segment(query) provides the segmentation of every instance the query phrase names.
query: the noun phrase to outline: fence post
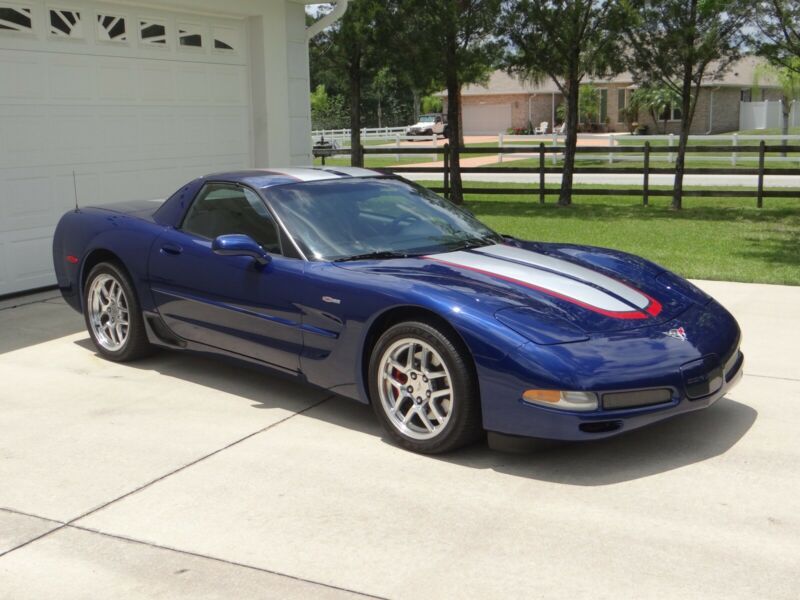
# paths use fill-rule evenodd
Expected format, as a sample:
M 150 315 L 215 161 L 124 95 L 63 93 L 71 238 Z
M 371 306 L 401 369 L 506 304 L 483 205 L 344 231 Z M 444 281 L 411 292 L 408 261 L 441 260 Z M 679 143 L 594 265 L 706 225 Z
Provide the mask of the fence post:
M 450 176 L 449 171 L 450 159 L 449 152 L 450 148 L 449 143 L 445 142 L 443 149 L 444 153 L 443 160 L 443 186 L 444 190 L 443 194 L 446 199 L 450 200 Z
M 500 146 L 501 150 L 504 144 L 504 132 L 500 132 L 498 136 L 499 148 Z M 498 162 L 501 163 L 503 162 L 503 155 L 501 151 L 498 156 Z
M 731 164 L 732 166 L 736 166 L 737 162 L 737 153 L 734 151 L 731 156 Z M 732 144 L 735 149 L 738 145 L 738 135 L 737 133 L 733 133 L 733 137 Z
M 552 136 L 552 146 L 555 147 L 558 145 L 558 135 L 554 128 Z M 552 155 L 552 164 L 555 165 L 557 164 L 557 156 L 555 152 L 553 152 Z
M 668 144 L 670 148 L 674 147 L 674 135 L 675 134 L 671 133 L 669 135 Z M 673 162 L 673 153 L 670 151 L 668 155 L 668 162 L 671 163 Z
M 649 181 L 650 159 L 650 142 L 646 141 L 644 145 L 644 154 L 643 177 L 643 206 L 649 206 Z
M 609 144 L 608 144 L 610 148 L 613 148 L 615 144 L 615 138 L 613 134 L 612 134 L 610 135 L 609 136 Z M 608 162 L 609 164 L 613 164 L 614 160 L 614 156 L 613 152 L 609 152 L 608 157 Z
M 433 133 L 432 136 L 432 143 L 434 148 L 437 148 L 438 144 L 438 138 L 437 134 Z M 438 152 L 432 154 L 432 161 L 434 162 L 438 161 Z
M 395 144 L 398 149 L 400 146 L 400 135 L 396 133 L 395 140 Z M 399 163 L 401 159 L 400 158 L 400 154 L 395 154 L 395 160 Z
M 765 157 L 765 142 L 762 138 L 759 145 L 759 158 L 758 175 L 757 208 L 763 208 L 764 175 Z
M 540 204 L 545 204 L 545 145 L 542 141 L 539 146 L 539 198 Z

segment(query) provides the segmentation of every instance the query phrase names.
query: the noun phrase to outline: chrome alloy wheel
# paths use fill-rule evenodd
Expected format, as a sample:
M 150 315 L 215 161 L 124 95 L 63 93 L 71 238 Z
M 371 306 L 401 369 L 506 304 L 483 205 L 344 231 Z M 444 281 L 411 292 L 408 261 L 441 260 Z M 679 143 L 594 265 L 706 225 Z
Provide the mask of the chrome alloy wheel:
M 435 437 L 445 428 L 452 414 L 453 400 L 451 377 L 442 357 L 431 345 L 416 338 L 404 338 L 395 342 L 386 350 L 381 358 L 378 374 L 380 399 L 383 409 L 394 427 L 404 435 L 417 440 L 427 440 Z
M 128 302 L 121 284 L 116 278 L 108 274 L 101 274 L 96 277 L 92 283 L 88 296 L 89 320 L 97 342 L 106 350 L 113 352 L 119 351 L 125 344 L 129 333 L 130 321 Z

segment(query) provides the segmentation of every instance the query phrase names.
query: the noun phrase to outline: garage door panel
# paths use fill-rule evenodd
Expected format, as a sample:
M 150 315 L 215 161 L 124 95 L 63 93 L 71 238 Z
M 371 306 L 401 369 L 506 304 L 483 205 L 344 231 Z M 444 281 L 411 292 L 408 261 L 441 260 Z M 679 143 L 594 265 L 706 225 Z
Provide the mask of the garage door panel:
M 216 66 L 209 66 L 211 71 L 210 76 L 216 83 L 214 87 L 211 91 L 212 95 L 212 102 L 219 104 L 225 104 L 246 105 L 248 101 L 249 90 L 248 89 L 246 73 L 244 69 L 240 67 L 221 65 Z
M 92 57 L 86 56 L 52 55 L 48 70 L 49 96 L 51 100 L 65 102 L 91 101 L 94 97 L 96 88 L 95 83 L 95 70 Z
M 46 160 L 41 153 L 44 147 L 46 128 L 46 112 L 36 107 L 28 108 L 21 106 L 12 106 L 4 108 L 0 106 L 0 166 L 4 167 L 23 166 L 40 164 Z
M 136 103 L 138 86 L 136 84 L 135 62 L 131 60 L 104 58 L 97 65 L 97 82 L 98 100 L 103 101 L 120 101 L 132 104 Z
M 66 162 L 74 165 L 78 164 L 95 162 L 102 159 L 105 154 L 100 146 L 100 137 L 95 126 L 98 117 L 84 108 L 75 108 L 68 110 L 53 109 L 48 116 L 46 124 L 47 136 L 47 153 L 40 156 L 48 161 L 44 164 L 57 165 Z
M 168 48 L 151 49 L 133 41 L 128 44 L 94 43 L 90 40 L 56 40 L 40 30 L 47 24 L 43 14 L 35 20 L 39 29 L 36 36 L 15 37 L 0 31 L 0 247 L 0 295 L 54 283 L 51 254 L 51 239 L 57 219 L 74 205 L 73 171 L 81 205 L 167 197 L 189 179 L 214 171 L 252 167 L 250 75 L 246 59 L 247 42 L 245 24 L 194 15 L 190 22 L 199 22 L 207 33 L 220 26 L 238 52 L 190 52 L 176 46 L 174 38 Z M 136 36 L 137 15 L 130 13 L 128 27 L 130 36 Z M 171 23 L 179 22 L 182 15 L 174 14 Z
M 7 100 L 25 100 L 36 101 L 45 96 L 46 68 L 41 57 L 30 53 L 17 53 L 6 50 L 0 50 L 0 82 L 4 82 L 4 85 L 0 85 L 0 102 Z
M 175 77 L 177 99 L 181 102 L 188 104 L 208 104 L 210 101 L 210 89 L 208 83 L 209 79 L 206 65 L 184 64 L 176 66 Z
M 174 102 L 175 96 L 175 82 L 172 65 L 163 61 L 149 61 L 145 64 L 140 65 L 138 72 L 138 78 L 141 101 L 148 103 L 157 103 L 161 104 Z
M 33 175 L 8 178 L 3 182 L 4 188 L 4 201 L 0 210 L 2 217 L 0 221 L 0 232 L 11 232 L 22 229 L 28 229 L 46 226 L 52 221 L 52 210 L 50 180 L 46 175 L 37 175 Z
M 465 133 L 470 134 L 484 134 L 495 135 L 499 133 L 504 132 L 511 127 L 512 121 L 512 110 L 510 104 L 488 104 L 468 105 L 463 105 L 463 120 Z
M 52 239 L 53 233 L 52 226 L 30 230 L 15 231 L 9 234 L 6 252 L 8 259 L 7 265 L 11 282 L 28 289 L 45 286 L 51 283 L 54 278 L 52 260 Z

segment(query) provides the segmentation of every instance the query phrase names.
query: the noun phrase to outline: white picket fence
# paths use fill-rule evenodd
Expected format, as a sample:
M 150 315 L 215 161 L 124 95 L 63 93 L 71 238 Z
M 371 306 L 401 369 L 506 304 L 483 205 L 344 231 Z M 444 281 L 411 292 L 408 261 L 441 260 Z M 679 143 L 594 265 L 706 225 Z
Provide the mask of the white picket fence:
M 426 136 L 405 136 L 406 127 L 362 128 L 361 133 L 362 145 L 373 147 L 386 145 L 386 152 L 377 153 L 370 156 L 394 156 L 396 160 L 400 161 L 400 155 L 391 151 L 395 148 L 401 147 L 402 142 L 413 142 L 420 143 L 426 150 L 432 147 L 437 148 L 444 145 L 447 140 L 436 135 Z M 339 129 L 337 130 L 313 130 L 311 138 L 313 145 L 322 140 L 333 142 L 337 148 L 350 148 L 351 129 Z M 438 160 L 438 153 L 421 152 L 419 153 L 404 153 L 403 157 L 426 157 L 433 161 Z
M 763 140 L 768 144 L 781 145 L 800 145 L 800 135 L 766 135 L 760 134 L 742 135 L 735 133 L 715 135 L 692 135 L 688 138 L 690 143 L 712 146 L 731 146 L 730 154 L 688 153 L 685 158 L 687 162 L 729 161 L 733 167 L 740 163 L 758 162 L 759 158 L 756 154 L 743 155 L 736 150 L 739 145 L 756 146 Z M 675 151 L 664 154 L 651 155 L 651 161 L 663 157 L 669 163 L 674 163 L 678 142 L 678 136 L 674 134 L 658 135 L 600 134 L 578 134 L 579 143 L 581 139 L 605 140 L 610 148 L 620 145 L 620 141 L 624 140 L 626 146 L 642 146 L 642 153 L 608 153 L 606 160 L 610 163 L 630 161 L 638 162 L 643 160 L 645 142 L 651 142 L 651 146 L 663 142 L 669 147 L 675 147 Z M 498 133 L 498 143 L 501 147 L 505 144 L 538 146 L 542 143 L 553 146 L 563 145 L 565 136 L 558 134 L 552 134 L 548 136 L 514 135 Z M 791 162 L 800 163 L 800 155 L 784 157 L 767 155 L 764 162 Z M 579 145 L 576 153 L 576 161 L 589 160 L 596 161 L 601 155 L 594 153 L 581 153 Z M 516 154 L 510 155 L 515 158 L 530 158 L 539 154 Z M 550 156 L 551 164 L 556 164 L 561 156 L 553 152 Z M 505 154 L 499 153 L 497 162 L 503 162 Z
M 394 140 L 396 136 L 405 136 L 406 127 L 385 127 L 381 128 L 361 128 L 361 137 L 362 141 L 377 140 L 385 140 L 390 141 Z M 348 128 L 331 130 L 324 129 L 312 131 L 311 138 L 313 143 L 323 138 L 328 141 L 337 142 L 340 147 L 349 147 L 351 130 Z
M 675 148 L 675 152 L 651 154 L 651 161 L 665 159 L 670 163 L 674 162 L 677 150 L 678 136 L 674 134 L 660 135 L 632 135 L 625 133 L 612 134 L 578 134 L 579 144 L 575 160 L 598 160 L 601 156 L 610 163 L 638 162 L 643 160 L 644 144 L 648 141 L 653 145 L 665 142 L 667 146 Z M 686 162 L 729 161 L 732 166 L 758 162 L 758 156 L 754 153 L 743 154 L 737 151 L 738 146 L 757 146 L 760 141 L 775 145 L 800 145 L 800 134 L 779 135 L 751 134 L 692 135 L 689 139 L 690 143 L 712 146 L 730 146 L 730 152 L 711 153 L 687 153 Z M 421 150 L 442 147 L 448 140 L 435 137 L 409 137 L 395 132 L 400 128 L 362 129 L 362 140 L 386 140 L 386 145 L 380 145 L 380 156 L 394 156 L 399 162 L 401 155 L 391 152 L 398 147 L 408 148 L 408 143 L 402 146 L 401 142 L 414 141 L 420 143 L 427 142 Z M 545 135 L 515 135 L 499 132 L 498 136 L 498 146 L 511 145 L 522 145 L 537 147 L 542 143 L 552 147 L 564 145 L 565 135 L 556 133 Z M 642 145 L 642 152 L 597 154 L 580 152 L 580 140 L 601 140 L 611 148 L 618 146 L 624 139 L 624 145 Z M 325 140 L 346 139 L 347 143 L 339 146 L 348 147 L 350 130 L 325 131 Z M 765 163 L 790 162 L 800 163 L 800 155 L 784 156 L 766 155 Z M 503 162 L 505 158 L 521 159 L 536 157 L 538 153 L 524 154 L 516 153 L 512 155 L 497 153 L 497 162 Z M 421 152 L 417 154 L 403 154 L 402 156 L 428 156 L 433 161 L 438 159 L 437 154 Z M 549 159 L 552 164 L 556 164 L 561 156 L 552 152 Z M 322 135 L 323 131 L 315 131 L 314 141 L 320 140 L 315 134 Z M 340 137 L 328 137 L 328 133 L 337 133 Z M 493 147 L 487 147 L 487 154 L 492 153 Z
M 783 104 L 782 100 L 774 101 L 765 100 L 760 102 L 741 102 L 739 114 L 739 130 L 781 129 L 783 122 Z M 800 127 L 800 103 L 792 100 L 789 115 L 789 127 Z

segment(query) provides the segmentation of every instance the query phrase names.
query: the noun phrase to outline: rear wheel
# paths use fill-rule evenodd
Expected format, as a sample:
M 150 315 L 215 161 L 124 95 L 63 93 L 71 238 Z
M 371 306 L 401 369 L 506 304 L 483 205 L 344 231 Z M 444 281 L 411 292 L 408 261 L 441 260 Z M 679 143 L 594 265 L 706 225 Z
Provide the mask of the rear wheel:
M 392 327 L 382 335 L 372 352 L 369 371 L 371 401 L 376 414 L 386 430 L 401 446 L 416 452 L 433 454 L 453 450 L 477 439 L 482 433 L 479 397 L 470 358 L 460 341 L 431 324 L 423 322 L 405 322 Z
M 154 350 L 147 338 L 141 312 L 133 286 L 128 276 L 116 263 L 105 262 L 97 265 L 90 271 L 84 290 L 84 313 L 87 329 L 98 352 L 105 357 L 118 362 L 131 361 L 149 354 Z

